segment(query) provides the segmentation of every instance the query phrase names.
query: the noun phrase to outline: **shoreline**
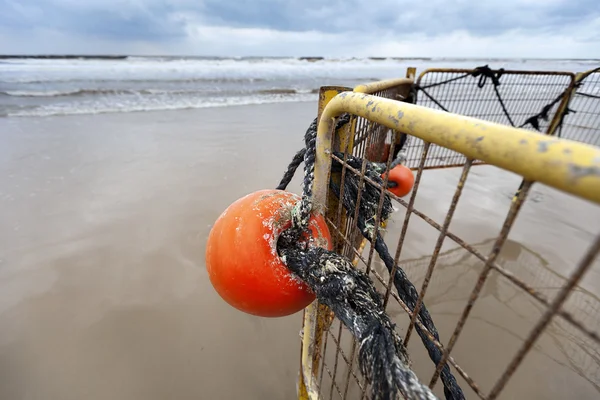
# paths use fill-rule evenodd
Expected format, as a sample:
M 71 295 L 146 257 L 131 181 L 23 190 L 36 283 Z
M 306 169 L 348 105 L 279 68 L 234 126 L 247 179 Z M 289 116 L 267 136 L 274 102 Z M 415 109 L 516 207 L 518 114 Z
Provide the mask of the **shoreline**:
M 315 99 L 309 100 L 296 99 L 287 101 L 268 101 L 245 104 L 226 104 L 228 105 L 213 104 L 205 106 L 193 107 L 171 108 L 144 110 L 102 111 L 98 112 L 64 113 L 58 113 L 46 115 L 0 115 L 0 120 L 5 119 L 49 118 L 56 117 L 92 116 L 99 115 L 114 115 L 156 113 L 168 112 L 189 111 L 211 109 L 222 109 L 264 106 L 279 104 L 317 103 L 318 101 L 318 97 L 315 93 Z

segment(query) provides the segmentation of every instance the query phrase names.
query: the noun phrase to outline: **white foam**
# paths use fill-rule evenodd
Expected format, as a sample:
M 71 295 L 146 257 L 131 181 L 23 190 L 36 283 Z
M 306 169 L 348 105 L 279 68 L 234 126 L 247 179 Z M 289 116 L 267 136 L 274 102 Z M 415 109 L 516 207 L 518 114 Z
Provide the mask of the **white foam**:
M 291 58 L 221 59 L 176 59 L 165 57 L 131 57 L 118 60 L 79 59 L 13 59 L 0 61 L 0 116 L 42 116 L 185 109 L 215 107 L 297 101 L 316 101 L 317 97 L 313 90 L 321 86 L 330 85 L 352 86 L 370 81 L 404 76 L 407 66 L 417 67 L 419 73 L 428 67 L 469 68 L 489 64 L 491 68 L 578 71 L 592 69 L 598 62 L 575 60 L 469 60 L 459 59 L 415 60 L 330 59 L 311 61 Z M 596 88 L 585 87 L 588 93 L 596 93 Z
M 16 90 L 12 91 L 4 91 L 0 92 L 0 94 L 5 94 L 10 96 L 23 97 L 46 97 L 73 94 L 77 93 L 79 91 L 62 91 L 56 90 L 42 91 L 38 91 Z
M 556 60 L 547 61 L 541 60 L 526 61 L 522 60 L 499 60 L 495 61 L 475 60 L 398 60 L 390 59 L 382 60 L 360 59 L 310 61 L 290 58 L 276 59 L 239 60 L 235 59 L 210 60 L 200 59 L 183 59 L 137 58 L 133 57 L 123 60 L 110 60 L 58 59 L 54 60 L 38 59 L 8 60 L 0 65 L 0 81 L 10 83 L 55 82 L 85 80 L 129 80 L 133 81 L 156 80 L 171 81 L 201 79 L 247 79 L 324 79 L 328 78 L 343 79 L 382 79 L 403 76 L 406 67 L 413 66 L 422 69 L 430 67 L 470 68 L 489 63 L 492 68 L 545 69 L 579 71 L 591 68 L 591 63 L 582 61 Z
M 241 96 L 217 98 L 178 98 L 167 101 L 158 101 L 154 99 L 138 99 L 134 101 L 103 101 L 99 99 L 87 102 L 69 103 L 57 103 L 43 106 L 33 109 L 18 110 L 6 113 L 10 117 L 42 117 L 62 115 L 99 114 L 105 113 L 173 110 L 250 105 L 289 102 L 298 102 L 315 101 L 315 94 L 300 94 L 296 95 L 267 95 Z

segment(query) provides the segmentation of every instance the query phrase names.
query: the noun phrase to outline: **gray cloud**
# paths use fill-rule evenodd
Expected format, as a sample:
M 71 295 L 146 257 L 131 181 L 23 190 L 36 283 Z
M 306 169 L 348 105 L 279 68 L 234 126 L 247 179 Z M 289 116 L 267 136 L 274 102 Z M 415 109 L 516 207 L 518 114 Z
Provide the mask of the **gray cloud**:
M 204 0 L 32 0 L 25 2 L 21 0 L 0 0 L 0 37 L 33 37 L 50 31 L 65 36 L 75 36 L 84 40 L 113 41 L 117 43 L 140 42 L 175 46 L 190 40 L 190 31 L 204 27 L 259 28 L 283 32 L 315 32 L 344 35 L 348 43 L 365 43 L 371 40 L 401 41 L 412 35 L 430 38 L 441 38 L 458 31 L 463 31 L 474 37 L 492 38 L 513 30 L 520 30 L 524 34 L 549 34 L 570 36 L 575 28 L 600 17 L 600 0 L 482 0 L 478 1 L 458 0 L 431 0 L 420 2 L 405 0 L 380 0 L 375 3 L 356 0 L 253 0 L 242 1 Z M 597 41 L 599 32 L 590 32 L 579 41 Z
M 474 2 L 463 0 L 433 0 L 418 2 L 403 0 L 380 0 L 375 3 L 356 0 L 332 0 L 325 3 L 321 0 L 258 0 L 244 1 L 202 0 L 195 1 L 181 0 L 118 1 L 36 0 L 28 2 L 26 7 L 19 0 L 0 0 L 0 24 L 9 29 L 25 30 L 34 27 L 42 27 L 80 34 L 108 38 L 162 40 L 185 35 L 185 26 L 173 16 L 186 16 L 186 20 L 202 24 L 250 28 L 265 28 L 283 31 L 358 32 L 396 35 L 419 32 L 429 35 L 440 35 L 457 30 L 463 30 L 480 35 L 494 35 L 513 29 L 536 30 L 562 29 L 567 25 L 574 24 L 600 16 L 600 2 L 596 0 L 557 1 L 513 0 L 491 0 Z
M 19 3 L 15 0 L 0 0 L 0 9 L 5 10 L 0 15 L 0 27 L 21 33 L 38 29 L 52 30 L 68 34 L 75 34 L 105 39 L 138 40 L 166 40 L 176 37 L 181 37 L 185 35 L 185 31 L 179 26 L 168 19 L 168 15 L 176 10 L 166 2 L 147 2 L 143 3 L 134 1 L 116 2 L 108 1 L 104 2 L 84 1 L 78 2 L 67 0 L 43 0 L 31 1 L 26 6 Z

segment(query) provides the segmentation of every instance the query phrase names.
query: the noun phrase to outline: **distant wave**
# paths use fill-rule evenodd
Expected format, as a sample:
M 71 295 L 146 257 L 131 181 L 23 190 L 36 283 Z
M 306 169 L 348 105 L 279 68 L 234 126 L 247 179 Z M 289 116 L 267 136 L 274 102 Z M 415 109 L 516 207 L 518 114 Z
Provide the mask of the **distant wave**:
M 32 91 L 26 90 L 4 91 L 0 91 L 0 95 L 19 97 L 54 97 L 69 96 L 88 95 L 92 95 L 130 93 L 134 93 L 134 91 L 126 90 L 90 89 L 74 89 L 76 90 L 54 91 Z M 146 91 L 139 91 L 142 92 L 148 92 Z
M 292 102 L 303 102 L 316 101 L 315 96 L 312 92 L 292 95 L 278 94 L 266 94 L 250 96 L 243 96 L 203 99 L 181 98 L 163 102 L 133 102 L 129 103 L 97 102 L 59 104 L 16 110 L 10 110 L 0 115 L 6 117 L 37 117 L 60 116 L 88 114 L 120 113 L 177 110 L 252 105 Z
M 264 82 L 269 80 L 265 78 L 258 78 L 248 77 L 238 78 L 234 77 L 228 78 L 218 77 L 220 78 L 202 77 L 192 78 L 181 76 L 183 77 L 178 77 L 164 78 L 160 77 L 152 79 L 148 78 L 144 78 L 124 77 L 116 76 L 112 79 L 91 79 L 87 77 L 77 78 L 65 78 L 49 76 L 47 79 L 31 78 L 14 78 L 9 80 L 5 79 L 4 80 L 0 79 L 0 83 L 36 84 L 53 83 L 65 83 L 88 82 L 92 80 L 97 83 L 103 83 L 119 81 L 124 82 L 148 83 L 157 82 L 178 82 L 183 83 L 187 82 L 208 83 L 245 83 Z
M 578 65 L 592 61 L 524 60 L 429 58 L 372 57 L 368 58 L 272 57 L 152 57 L 129 56 L 112 59 L 77 58 L 61 59 L 3 59 L 0 68 L 0 116 L 38 116 L 147 111 L 213 107 L 295 101 L 316 101 L 319 87 L 328 85 L 350 87 L 378 80 L 404 76 L 404 67 L 416 67 L 420 74 L 425 68 L 471 68 L 487 64 L 492 68 L 543 70 L 547 69 L 577 72 L 588 69 L 590 65 Z
M 181 93 L 193 93 L 196 91 L 190 90 L 173 90 L 151 89 L 134 90 L 104 89 L 72 89 L 74 90 L 54 91 L 36 91 L 30 90 L 0 91 L 0 95 L 19 97 L 52 97 L 75 96 L 113 95 L 132 94 L 161 94 L 174 93 L 172 94 Z
M 310 89 L 302 90 L 304 89 L 283 88 L 276 88 L 272 89 L 267 89 L 259 90 L 258 93 L 265 94 L 301 94 L 318 93 L 319 89 Z
M 38 91 L 30 90 L 0 91 L 0 95 L 18 97 L 55 97 L 78 96 L 113 95 L 134 95 L 175 94 L 183 94 L 206 93 L 206 90 L 196 90 L 192 89 L 188 90 L 170 89 L 143 89 L 139 90 L 85 89 L 73 89 L 75 90 L 53 91 Z M 256 93 L 265 94 L 278 94 L 282 95 L 289 94 L 298 94 L 317 93 L 319 89 L 311 89 L 277 88 L 269 89 L 257 90 Z
M 76 83 L 72 86 L 87 87 L 76 82 L 94 82 L 101 88 L 103 82 L 134 82 L 142 84 L 147 82 L 210 83 L 247 83 L 283 80 L 309 80 L 327 85 L 334 81 L 358 80 L 362 78 L 376 76 L 380 79 L 394 78 L 403 75 L 405 67 L 417 67 L 419 71 L 433 67 L 456 68 L 472 68 L 487 64 L 492 68 L 519 69 L 546 69 L 578 72 L 599 64 L 597 60 L 481 59 L 455 58 L 420 58 L 400 57 L 339 58 L 304 57 L 294 58 L 247 57 L 233 58 L 205 57 L 136 57 L 121 59 L 34 59 L 2 60 L 7 63 L 1 66 L 0 82 L 10 85 L 29 84 Z

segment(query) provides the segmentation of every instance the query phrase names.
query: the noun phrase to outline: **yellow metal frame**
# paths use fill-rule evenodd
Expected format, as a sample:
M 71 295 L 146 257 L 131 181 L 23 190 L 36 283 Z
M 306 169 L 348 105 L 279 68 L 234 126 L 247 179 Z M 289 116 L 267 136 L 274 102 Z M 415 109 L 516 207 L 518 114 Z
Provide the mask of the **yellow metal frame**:
M 314 400 L 319 399 L 317 386 L 314 381 L 314 377 L 318 369 L 318 362 L 321 355 L 318 352 L 324 332 L 328 329 L 333 320 L 333 313 L 325 305 L 320 305 L 315 301 L 305 308 L 303 318 L 301 357 L 301 371 L 298 382 L 298 400 Z M 384 80 L 357 86 L 353 89 L 345 87 L 329 86 L 320 87 L 319 98 L 318 118 L 320 118 L 325 107 L 334 98 L 341 93 L 352 91 L 358 93 L 374 94 L 397 88 L 402 97 L 407 97 L 414 83 L 415 68 L 408 68 L 406 78 Z M 329 146 L 350 153 L 354 147 L 354 136 L 356 120 L 338 132 L 338 136 L 329 142 Z M 335 220 L 335 212 L 338 208 L 338 203 L 335 199 L 330 197 L 323 203 L 319 207 L 320 212 L 327 215 L 331 220 Z M 338 221 L 340 226 L 345 226 L 346 216 L 342 215 L 342 221 Z M 362 250 L 367 243 L 363 238 L 358 248 Z M 354 266 L 358 265 L 359 258 L 355 257 L 353 261 Z M 340 180 L 339 176 L 330 177 L 335 181 Z M 317 140 L 317 149 L 320 146 Z M 381 225 L 385 226 L 385 222 Z
M 558 76 L 562 76 L 570 78 L 570 82 L 565 88 L 565 94 L 558 104 L 556 110 L 552 115 L 552 118 L 545 132 L 546 135 L 555 136 L 561 123 L 566 114 L 570 101 L 577 92 L 579 84 L 592 74 L 596 73 L 600 73 L 600 66 L 583 72 L 576 73 L 564 71 L 547 71 L 525 70 L 505 70 L 502 74 L 514 75 Z M 422 71 L 416 80 L 416 84 L 420 85 L 421 81 L 427 74 L 434 73 L 469 73 L 474 71 L 474 69 L 433 68 L 429 68 Z M 449 167 L 455 167 L 455 165 Z
M 301 372 L 298 383 L 298 398 L 301 400 L 318 399 L 318 389 L 313 379 L 318 367 L 319 356 L 315 354 L 315 350 L 320 349 L 320 345 L 323 332 L 327 329 L 333 318 L 331 311 L 325 306 L 319 304 L 315 301 L 305 308 L 303 318 L 303 325 L 301 355 Z M 320 88 L 319 94 L 318 117 L 319 118 L 326 104 L 337 95 L 352 88 L 332 86 L 325 86 Z M 343 129 L 339 133 L 339 147 L 347 150 L 352 149 L 353 143 L 352 144 L 353 136 L 348 133 L 353 132 L 353 127 L 348 127 Z M 332 199 L 327 205 L 326 210 L 337 210 L 337 202 Z
M 324 109 L 319 121 L 317 139 L 317 162 L 315 168 L 314 202 L 319 206 L 326 203 L 330 163 L 331 145 L 334 119 L 345 112 L 365 118 L 393 129 L 402 131 L 426 141 L 457 151 L 472 159 L 479 159 L 487 163 L 515 173 L 530 181 L 536 181 L 593 202 L 600 203 L 600 148 L 570 140 L 550 137 L 529 131 L 495 123 L 365 94 L 344 92 L 332 99 Z
M 458 152 L 471 159 L 476 159 L 520 175 L 526 180 L 539 182 L 587 200 L 600 204 L 600 148 L 571 140 L 558 138 L 508 126 L 363 93 L 344 91 L 327 100 L 319 118 L 313 199 L 316 212 L 326 213 L 328 209 L 328 184 L 330 176 L 332 145 L 334 138 L 335 119 L 345 112 L 351 114 Z M 305 310 L 302 355 L 302 384 L 299 393 L 301 399 L 319 399 L 318 389 L 314 381 L 315 361 L 315 338 L 323 332 L 324 327 L 316 301 Z M 369 85 L 361 85 L 360 90 L 368 89 Z M 382 87 L 376 83 L 371 88 Z M 387 81 L 397 83 L 403 80 Z

